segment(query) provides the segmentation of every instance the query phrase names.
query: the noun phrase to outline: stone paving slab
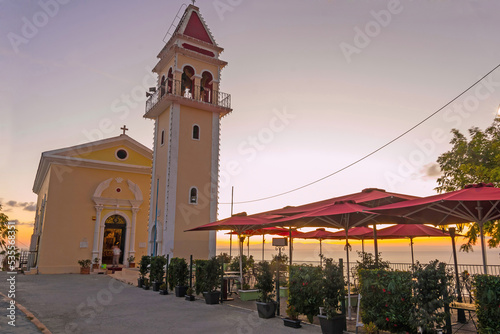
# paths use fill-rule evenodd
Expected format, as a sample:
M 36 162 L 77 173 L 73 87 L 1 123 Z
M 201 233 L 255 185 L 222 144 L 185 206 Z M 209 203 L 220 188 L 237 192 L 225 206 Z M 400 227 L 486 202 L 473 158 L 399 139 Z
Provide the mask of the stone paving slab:
M 295 330 L 283 326 L 281 318 L 259 319 L 257 312 L 228 305 L 208 305 L 202 300 L 190 302 L 172 295 L 162 296 L 157 292 L 147 291 L 118 281 L 105 275 L 74 275 L 40 275 L 18 276 L 16 299 L 27 308 L 54 333 L 156 333 L 160 332 L 179 333 L 321 333 L 320 327 L 304 324 L 301 329 Z M 5 293 L 7 286 L 4 275 L 0 273 L 0 291 Z

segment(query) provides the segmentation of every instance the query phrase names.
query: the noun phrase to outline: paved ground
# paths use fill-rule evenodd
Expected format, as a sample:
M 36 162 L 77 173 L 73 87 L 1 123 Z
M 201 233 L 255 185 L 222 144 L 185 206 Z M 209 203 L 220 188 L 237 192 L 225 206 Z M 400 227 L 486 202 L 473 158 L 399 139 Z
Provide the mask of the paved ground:
M 173 295 L 161 296 L 157 292 L 147 291 L 122 283 L 104 275 L 19 275 L 16 287 L 16 300 L 32 312 L 34 316 L 42 321 L 52 333 L 155 333 L 160 332 L 181 333 L 289 333 L 293 330 L 285 327 L 281 319 L 259 319 L 257 312 L 228 305 L 207 305 L 201 299 L 191 303 Z M 321 333 L 320 327 L 305 324 L 297 333 Z M 0 292 L 7 293 L 6 274 L 2 272 L 0 276 Z M 11 333 L 30 333 L 22 329 L 16 330 Z M 4 322 L 0 332 L 4 333 Z
M 238 299 L 232 302 L 227 302 L 222 305 L 206 305 L 204 301 L 199 299 L 193 302 L 186 301 L 173 295 L 161 296 L 156 292 L 140 289 L 130 284 L 136 284 L 137 273 L 132 270 L 108 275 L 18 275 L 16 285 L 16 301 L 30 311 L 27 316 L 16 308 L 16 327 L 8 326 L 7 319 L 9 301 L 0 295 L 0 333 L 21 333 L 25 334 L 42 333 L 37 327 L 42 328 L 39 323 L 33 324 L 30 320 L 34 317 L 39 320 L 53 333 L 155 333 L 159 332 L 184 333 L 321 333 L 321 329 L 315 324 L 302 323 L 302 329 L 291 329 L 283 326 L 281 318 L 265 319 L 258 318 L 254 302 L 243 302 Z M 8 289 L 7 276 L 6 272 L 0 272 L 0 293 L 7 294 Z M 459 331 L 460 333 L 475 332 L 471 322 Z M 348 321 L 348 330 L 355 333 L 355 321 Z M 117 282 L 116 278 L 130 283 Z

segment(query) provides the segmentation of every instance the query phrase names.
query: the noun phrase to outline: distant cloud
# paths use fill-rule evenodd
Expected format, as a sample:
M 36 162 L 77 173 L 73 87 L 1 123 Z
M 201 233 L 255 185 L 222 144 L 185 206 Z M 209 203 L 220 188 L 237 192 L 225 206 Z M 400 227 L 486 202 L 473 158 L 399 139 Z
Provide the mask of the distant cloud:
M 12 208 L 19 207 L 19 208 L 23 208 L 23 210 L 35 212 L 33 211 L 36 211 L 36 204 L 33 202 L 20 202 L 12 200 L 8 200 L 4 205 L 5 205 L 5 211 L 7 212 L 12 211 Z
M 434 180 L 436 179 L 442 175 L 439 164 L 435 163 L 431 163 L 424 165 L 420 171 L 421 174 L 424 180 Z
M 14 220 L 9 220 L 10 222 L 14 222 L 16 226 L 34 226 L 34 222 L 21 222 L 17 219 L 12 219 Z

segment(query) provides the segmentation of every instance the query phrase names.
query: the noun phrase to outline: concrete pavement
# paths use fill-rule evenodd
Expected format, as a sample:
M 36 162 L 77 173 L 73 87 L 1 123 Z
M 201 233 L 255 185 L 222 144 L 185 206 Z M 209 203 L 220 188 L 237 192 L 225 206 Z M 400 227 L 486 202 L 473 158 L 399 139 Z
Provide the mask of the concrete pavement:
M 302 329 L 291 329 L 284 326 L 280 318 L 260 319 L 255 311 L 232 306 L 227 303 L 220 305 L 206 305 L 203 299 L 190 302 L 172 295 L 162 296 L 158 292 L 148 291 L 123 283 L 105 275 L 18 275 L 16 289 L 16 301 L 22 304 L 34 314 L 53 333 L 181 333 L 321 333 L 320 327 L 303 323 Z M 0 274 L 0 292 L 5 293 L 8 289 L 6 272 Z M 30 333 L 23 331 L 14 331 L 11 333 Z

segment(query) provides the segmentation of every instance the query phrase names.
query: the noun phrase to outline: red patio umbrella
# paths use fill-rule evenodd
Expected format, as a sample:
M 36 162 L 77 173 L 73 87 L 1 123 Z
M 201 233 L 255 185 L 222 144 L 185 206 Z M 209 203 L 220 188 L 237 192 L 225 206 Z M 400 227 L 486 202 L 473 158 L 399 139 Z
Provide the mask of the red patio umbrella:
M 328 231 L 327 231 L 323 228 L 318 228 L 318 229 L 308 232 L 304 232 L 296 238 L 309 239 L 318 239 L 320 244 L 320 265 L 322 265 L 322 240 L 326 239 L 330 239 L 330 237 L 334 234 L 336 233 Z
M 500 188 L 496 188 L 491 184 L 485 184 L 481 183 L 476 185 L 470 185 L 461 190 L 451 192 L 384 206 L 372 210 L 373 212 L 396 215 L 403 217 L 408 217 L 423 223 L 427 223 L 435 225 L 443 225 L 475 222 L 479 225 L 484 273 L 487 274 L 487 263 L 486 250 L 484 241 L 483 224 L 488 221 L 500 219 Z
M 413 238 L 418 237 L 448 237 L 451 235 L 449 233 L 436 228 L 420 224 L 400 224 L 385 228 L 378 231 L 377 236 L 380 239 L 392 239 L 409 238 L 410 240 L 411 249 L 412 265 L 414 265 Z
M 323 227 L 344 228 L 346 236 L 346 260 L 348 291 L 350 297 L 350 279 L 349 256 L 348 229 L 357 226 L 365 225 L 369 223 L 373 224 L 382 223 L 397 223 L 406 220 L 398 217 L 376 214 L 369 212 L 369 208 L 355 203 L 352 201 L 341 201 L 325 207 L 300 214 L 275 220 L 269 225 L 278 226 L 309 227 Z M 348 299 L 349 307 L 349 319 L 350 317 L 350 298 Z M 375 228 L 373 233 L 376 233 Z
M 264 218 L 258 217 L 254 217 L 243 215 L 236 215 L 231 217 L 221 220 L 202 225 L 192 229 L 186 230 L 187 231 L 195 231 L 218 230 L 231 230 L 235 231 L 238 235 L 239 239 L 240 263 L 240 282 L 243 282 L 242 277 L 242 264 L 243 246 L 243 242 L 241 236 L 244 231 L 256 229 L 260 228 L 269 223 L 271 220 Z
M 262 247 L 262 261 L 264 261 L 264 251 L 265 239 L 265 235 L 268 234 L 282 235 L 283 233 L 288 234 L 288 230 L 283 228 L 275 227 L 264 227 L 266 228 L 261 228 L 253 230 L 248 230 L 243 232 L 242 235 L 244 235 L 247 237 L 247 241 L 248 253 L 249 255 L 249 239 L 251 236 L 262 235 L 262 242 L 263 240 Z M 234 232 L 230 232 L 227 234 L 237 234 L 237 233 L 233 231 Z
M 373 239 L 373 229 L 370 228 L 365 226 L 357 226 L 359 227 L 354 227 L 348 230 L 348 235 L 350 238 L 357 239 L 362 241 L 362 251 L 364 254 L 364 240 L 367 239 Z M 344 231 L 338 231 L 333 234 L 329 239 L 336 239 L 341 240 L 346 238 L 346 232 Z

